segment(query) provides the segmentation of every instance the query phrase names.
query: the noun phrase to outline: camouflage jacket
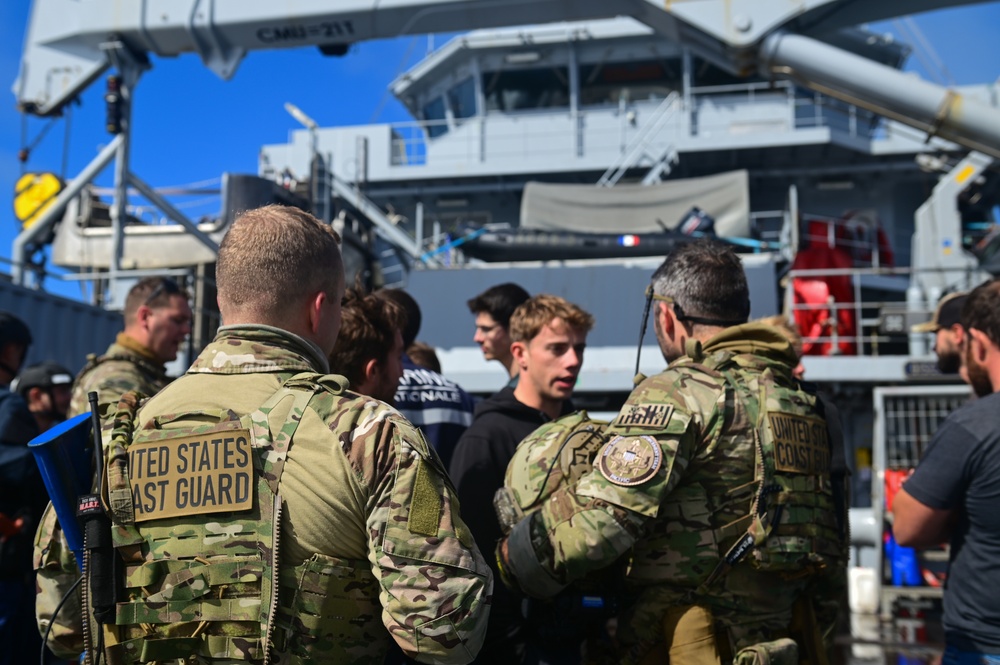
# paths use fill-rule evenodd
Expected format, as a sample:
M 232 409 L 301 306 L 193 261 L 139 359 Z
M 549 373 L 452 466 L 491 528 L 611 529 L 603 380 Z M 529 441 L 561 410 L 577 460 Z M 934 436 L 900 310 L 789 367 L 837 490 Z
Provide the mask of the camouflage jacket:
M 34 565 L 36 572 L 36 619 L 40 631 L 44 636 L 51 622 L 48 647 L 60 657 L 75 658 L 84 650 L 79 589 L 60 606 L 63 596 L 80 576 L 76 561 L 67 545 L 55 513 L 49 505 L 38 527 L 34 543 Z M 121 333 L 102 356 L 89 355 L 86 364 L 74 381 L 69 413 L 69 418 L 90 410 L 88 393 L 97 390 L 100 414 L 103 420 L 112 415 L 121 395 L 133 389 L 147 395 L 154 395 L 170 381 L 163 367 L 130 347 L 129 340 L 121 340 L 125 333 Z M 60 610 L 57 616 L 53 613 L 58 606 Z
M 814 581 L 805 575 L 796 579 L 755 569 L 746 562 L 738 564 L 706 590 L 698 586 L 708 578 L 727 549 L 747 529 L 748 511 L 756 489 L 754 444 L 755 414 L 761 410 L 757 399 L 735 396 L 731 385 L 714 367 L 727 366 L 739 384 L 757 386 L 759 373 L 766 368 L 794 394 L 798 388 L 790 373 L 797 361 L 789 344 L 778 332 L 755 323 L 728 328 L 704 344 L 699 357 L 684 356 L 636 387 L 606 433 L 609 441 L 596 457 L 593 469 L 573 485 L 556 492 L 531 518 L 524 531 L 542 569 L 557 588 L 610 565 L 626 553 L 631 554 L 627 578 L 634 595 L 629 612 L 620 619 L 619 634 L 624 644 L 653 644 L 660 640 L 663 618 L 669 608 L 695 603 L 708 605 L 729 634 L 734 650 L 787 635 L 794 604 Z M 523 559 L 512 536 L 507 543 L 512 570 L 524 570 Z M 815 399 L 808 395 L 802 399 L 807 415 Z M 723 525 L 741 524 L 729 534 Z M 842 577 L 844 567 L 830 573 Z
M 72 417 L 91 410 L 88 400 L 89 391 L 98 391 L 98 402 L 102 419 L 112 414 L 120 396 L 130 390 L 134 390 L 148 396 L 155 394 L 170 382 L 170 378 L 166 375 L 164 367 L 121 343 L 124 333 L 120 333 L 118 340 L 110 345 L 105 354 L 99 356 L 89 355 L 85 366 L 77 376 L 74 382 L 70 407 L 68 415 Z
M 389 405 L 348 391 L 343 377 L 327 377 L 322 380 L 336 389 L 316 390 L 302 414 L 269 412 L 272 417 L 298 419 L 277 483 L 281 500 L 277 616 L 269 631 L 275 663 L 382 663 L 390 636 L 411 658 L 428 663 L 465 663 L 474 659 L 484 637 L 493 578 L 459 513 L 454 491 L 437 457 L 417 430 Z M 288 379 L 303 372 L 329 371 L 326 360 L 312 343 L 270 326 L 224 326 L 186 373 L 141 407 L 135 426 L 147 429 L 163 422 L 179 427 L 202 420 L 204 414 L 230 410 L 236 415 L 257 414 Z M 162 551 L 186 550 L 179 542 Z

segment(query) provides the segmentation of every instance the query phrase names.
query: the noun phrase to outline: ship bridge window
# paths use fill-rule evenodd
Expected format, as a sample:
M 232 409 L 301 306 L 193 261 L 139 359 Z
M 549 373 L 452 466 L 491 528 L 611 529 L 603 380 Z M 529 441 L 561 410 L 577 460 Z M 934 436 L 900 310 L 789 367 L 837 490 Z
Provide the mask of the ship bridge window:
M 680 58 L 666 60 L 657 60 L 589 65 L 585 65 L 580 68 L 580 103 L 584 106 L 616 104 L 623 98 L 627 101 L 652 100 L 659 100 L 668 96 L 672 91 L 682 89 L 682 63 Z
M 763 79 L 756 77 L 741 78 L 730 73 L 701 58 L 694 58 L 693 67 L 693 85 L 696 87 L 706 87 L 735 85 L 744 86 L 749 83 L 762 81 Z
M 569 88 L 568 71 L 566 67 L 547 67 L 540 68 L 485 72 L 483 76 L 487 110 L 506 112 L 533 109 L 556 108 L 569 108 Z
M 460 119 L 472 117 L 476 115 L 476 105 L 475 82 L 471 77 L 464 80 L 452 88 L 448 92 L 448 101 L 453 115 L 456 119 Z
M 434 138 L 445 134 L 448 130 L 445 103 L 443 97 L 438 96 L 422 107 L 422 114 L 428 136 Z

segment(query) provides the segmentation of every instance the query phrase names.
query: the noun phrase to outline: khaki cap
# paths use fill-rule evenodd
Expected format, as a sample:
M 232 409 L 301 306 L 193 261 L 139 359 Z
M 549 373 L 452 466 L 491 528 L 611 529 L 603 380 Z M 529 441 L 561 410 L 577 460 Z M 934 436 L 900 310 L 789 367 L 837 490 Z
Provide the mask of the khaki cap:
M 968 293 L 964 292 L 957 292 L 944 296 L 939 300 L 933 316 L 929 321 L 912 326 L 910 331 L 920 333 L 932 333 L 944 328 L 948 328 L 960 322 L 960 314 Z

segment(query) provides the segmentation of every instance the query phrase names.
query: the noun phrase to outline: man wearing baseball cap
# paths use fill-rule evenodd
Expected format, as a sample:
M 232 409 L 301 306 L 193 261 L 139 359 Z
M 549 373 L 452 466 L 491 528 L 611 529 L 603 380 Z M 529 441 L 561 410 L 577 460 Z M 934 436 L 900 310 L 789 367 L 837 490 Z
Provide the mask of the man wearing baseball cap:
M 43 432 L 66 419 L 72 394 L 73 374 L 67 369 L 53 362 L 43 362 L 24 369 L 11 385 L 11 390 L 20 394 L 27 404 L 38 425 L 39 431 Z
M 0 665 L 37 662 L 41 645 L 41 638 L 34 624 L 35 588 L 32 560 L 32 543 L 35 527 L 45 507 L 47 497 L 40 473 L 27 443 L 38 434 L 37 426 L 21 397 L 11 390 L 9 385 L 19 372 L 32 342 L 32 336 L 25 322 L 10 312 L 0 311 L 0 646 Z
M 934 350 L 938 358 L 937 365 L 940 372 L 947 374 L 954 374 L 959 372 L 961 368 L 961 346 L 964 336 L 964 330 L 960 322 L 960 314 L 968 292 L 956 292 L 944 296 L 939 300 L 933 316 L 929 321 L 911 327 L 911 332 L 924 333 L 935 333 L 935 339 Z

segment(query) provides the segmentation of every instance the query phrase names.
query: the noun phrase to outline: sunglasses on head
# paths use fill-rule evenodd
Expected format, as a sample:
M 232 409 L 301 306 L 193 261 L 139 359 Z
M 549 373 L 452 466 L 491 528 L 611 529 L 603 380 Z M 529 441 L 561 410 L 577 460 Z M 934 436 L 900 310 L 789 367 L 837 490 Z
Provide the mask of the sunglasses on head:
M 149 306 L 158 298 L 163 294 L 172 295 L 176 295 L 181 293 L 181 289 L 175 280 L 171 278 L 162 278 L 157 286 L 143 302 L 143 306 Z

